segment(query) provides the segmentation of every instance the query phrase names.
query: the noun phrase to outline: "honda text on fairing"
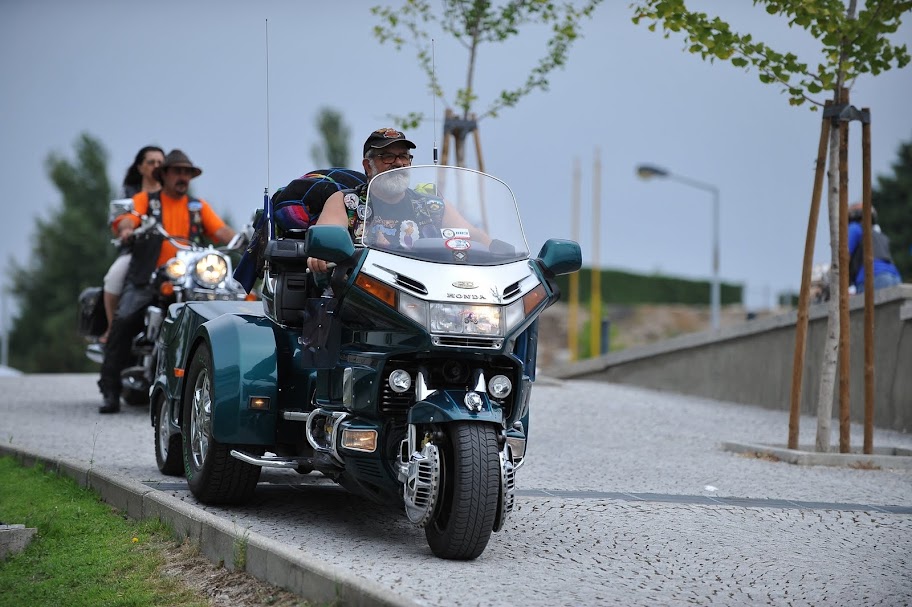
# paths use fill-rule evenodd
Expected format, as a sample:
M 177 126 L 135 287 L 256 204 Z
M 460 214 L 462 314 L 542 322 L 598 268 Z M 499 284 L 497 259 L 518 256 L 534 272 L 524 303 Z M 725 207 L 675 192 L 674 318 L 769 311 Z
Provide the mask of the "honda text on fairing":
M 147 405 L 158 348 L 156 342 L 165 312 L 169 304 L 186 301 L 243 300 L 248 297 L 241 286 L 232 278 L 232 262 L 228 252 L 242 247 L 249 235 L 243 231 L 230 243 L 224 247 L 201 246 L 191 240 L 174 237 L 168 234 L 160 223 L 150 216 L 142 216 L 140 225 L 131 236 L 131 241 L 147 238 L 167 240 L 177 249 L 176 255 L 150 273 L 149 282 L 155 293 L 154 303 L 146 308 L 142 331 L 133 339 L 129 363 L 122 373 L 122 397 L 128 404 Z M 104 354 L 102 345 L 97 342 L 104 329 L 105 323 L 101 287 L 90 287 L 80 294 L 80 333 L 90 342 L 86 347 L 86 356 L 94 362 L 102 363 Z M 111 201 L 111 218 L 127 213 L 135 214 L 131 198 Z
M 480 172 L 456 167 L 416 166 L 386 171 L 374 177 L 356 214 L 365 221 L 354 242 L 346 228 L 328 225 L 311 226 L 302 239 L 270 239 L 264 247 L 263 303 L 193 302 L 170 306 L 159 339 L 161 351 L 151 397 L 158 467 L 167 474 L 184 474 L 195 498 L 207 504 L 245 503 L 254 493 L 262 467 L 286 468 L 303 473 L 317 471 L 355 493 L 380 501 L 402 504 L 409 520 L 423 529 L 434 555 L 451 559 L 473 559 L 483 552 L 493 531 L 501 531 L 514 506 L 515 474 L 525 461 L 531 387 L 535 377 L 537 316 L 560 297 L 553 277 L 580 269 L 580 245 L 568 240 L 547 240 L 536 259 L 530 256 L 512 192 L 502 181 Z M 402 220 L 394 227 L 378 220 L 389 216 L 389 195 L 406 192 L 414 210 L 453 206 L 466 221 L 447 225 L 447 214 Z M 324 284 L 306 271 L 308 255 L 335 263 L 331 276 Z

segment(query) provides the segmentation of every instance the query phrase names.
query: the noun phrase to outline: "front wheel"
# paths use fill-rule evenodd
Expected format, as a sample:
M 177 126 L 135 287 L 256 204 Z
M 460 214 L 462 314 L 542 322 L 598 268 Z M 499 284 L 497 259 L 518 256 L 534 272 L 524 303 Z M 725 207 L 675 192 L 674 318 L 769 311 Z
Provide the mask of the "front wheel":
M 443 426 L 446 438 L 441 446 L 443 475 L 440 500 L 431 519 L 425 527 L 426 538 L 433 553 L 440 558 L 463 560 L 470 560 L 479 556 L 484 550 L 489 540 L 497 513 L 500 494 L 500 465 L 497 435 L 493 426 L 485 424 L 457 422 Z
M 185 386 L 182 411 L 182 446 L 184 470 L 190 490 L 200 502 L 208 504 L 237 504 L 245 502 L 252 496 L 259 478 L 261 468 L 231 457 L 230 452 L 233 446 L 220 444 L 211 435 L 214 389 L 212 382 L 212 357 L 208 346 L 204 344 L 197 348 L 193 354 Z

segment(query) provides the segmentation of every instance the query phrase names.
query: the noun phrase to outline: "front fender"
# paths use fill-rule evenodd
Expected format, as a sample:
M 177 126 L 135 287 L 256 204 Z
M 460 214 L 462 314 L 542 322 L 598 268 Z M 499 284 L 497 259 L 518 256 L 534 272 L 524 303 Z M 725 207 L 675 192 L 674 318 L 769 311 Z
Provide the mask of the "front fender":
M 464 403 L 465 396 L 470 391 L 462 390 L 439 390 L 427 396 L 424 400 L 416 402 L 410 409 L 408 416 L 408 423 L 413 424 L 444 423 L 458 421 L 468 421 L 491 422 L 503 425 L 503 413 L 501 408 L 490 400 L 485 393 L 479 392 L 483 400 L 483 405 L 481 411 L 477 412 L 470 411 Z
M 213 364 L 212 375 L 214 400 L 212 412 L 212 437 L 223 444 L 245 444 L 274 445 L 278 407 L 276 338 L 272 323 L 260 316 L 225 314 L 202 324 L 197 335 L 207 343 L 211 350 Z M 269 398 L 269 409 L 255 410 L 248 407 L 251 397 Z

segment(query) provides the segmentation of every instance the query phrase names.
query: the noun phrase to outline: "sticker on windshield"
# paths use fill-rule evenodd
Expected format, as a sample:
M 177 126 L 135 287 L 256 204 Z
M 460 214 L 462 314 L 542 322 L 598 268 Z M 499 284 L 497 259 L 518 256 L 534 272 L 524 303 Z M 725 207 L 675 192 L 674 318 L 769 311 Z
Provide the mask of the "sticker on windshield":
M 442 236 L 447 239 L 460 238 L 469 239 L 470 235 L 469 230 L 464 228 L 443 228 L 441 231 Z
M 458 238 L 453 238 L 446 240 L 445 245 L 448 248 L 455 251 L 462 251 L 467 250 L 471 248 L 470 242 L 464 239 Z
M 418 234 L 418 226 L 416 222 L 412 220 L 406 220 L 401 223 L 399 237 L 400 245 L 405 248 L 412 248 L 414 244 L 415 239 L 420 237 Z

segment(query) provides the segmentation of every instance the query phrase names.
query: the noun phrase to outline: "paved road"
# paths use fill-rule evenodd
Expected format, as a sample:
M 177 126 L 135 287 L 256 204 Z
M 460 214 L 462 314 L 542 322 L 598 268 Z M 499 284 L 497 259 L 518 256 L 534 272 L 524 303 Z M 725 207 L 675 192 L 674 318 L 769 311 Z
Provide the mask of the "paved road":
M 268 472 L 253 503 L 243 508 L 203 508 L 248 529 L 380 584 L 423 605 L 646 605 L 690 603 L 736 605 L 912 605 L 912 471 L 800 466 L 733 455 L 718 448 L 721 441 L 784 443 L 788 430 L 786 413 L 621 386 L 578 381 L 562 383 L 542 382 L 534 388 L 528 461 L 518 474 L 518 505 L 504 532 L 494 535 L 486 551 L 474 562 L 447 562 L 432 557 L 421 531 L 410 526 L 398 510 L 380 509 L 314 475 Z M 0 441 L 42 451 L 46 456 L 75 458 L 140 481 L 195 505 L 182 480 L 157 473 L 147 411 L 133 407 L 116 416 L 101 417 L 93 375 L 47 375 L 0 379 Z M 877 431 L 874 445 L 912 448 L 912 435 Z M 813 444 L 815 421 L 801 418 L 801 443 Z M 861 428 L 853 428 L 853 445 L 861 442 Z

